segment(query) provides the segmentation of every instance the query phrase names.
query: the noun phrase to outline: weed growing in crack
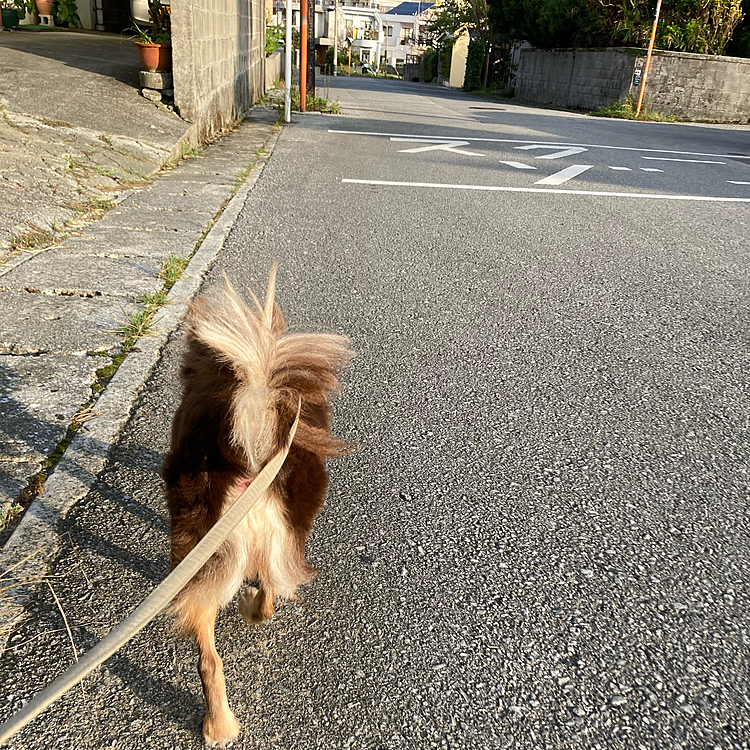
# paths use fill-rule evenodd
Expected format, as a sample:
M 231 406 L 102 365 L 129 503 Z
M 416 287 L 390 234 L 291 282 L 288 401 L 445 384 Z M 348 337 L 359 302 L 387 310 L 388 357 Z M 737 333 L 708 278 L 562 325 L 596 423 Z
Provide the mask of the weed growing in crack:
M 33 249 L 45 245 L 51 244 L 54 240 L 54 233 L 37 228 L 28 232 L 16 235 L 10 238 L 10 245 L 13 250 Z
M 124 310 L 124 321 L 114 329 L 114 332 L 121 336 L 123 340 L 123 346 L 128 352 L 132 349 L 137 339 L 152 334 L 154 330 L 153 325 L 154 320 L 157 309 L 145 306 L 135 310 Z
M 167 257 L 163 262 L 159 274 L 159 278 L 163 281 L 165 286 L 164 297 L 166 303 L 166 293 L 181 276 L 188 264 L 190 259 L 188 258 L 176 256 L 169 252 Z

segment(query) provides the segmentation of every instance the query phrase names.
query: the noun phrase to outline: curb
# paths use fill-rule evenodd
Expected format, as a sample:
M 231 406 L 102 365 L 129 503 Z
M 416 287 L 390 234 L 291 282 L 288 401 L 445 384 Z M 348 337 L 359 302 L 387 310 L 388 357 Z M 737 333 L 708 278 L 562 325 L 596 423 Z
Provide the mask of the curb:
M 23 606 L 31 599 L 33 587 L 46 573 L 59 548 L 58 524 L 75 503 L 87 495 L 107 461 L 110 451 L 130 416 L 139 393 L 158 361 L 169 336 L 177 329 L 187 311 L 188 303 L 200 286 L 206 273 L 222 248 L 248 197 L 275 148 L 280 132 L 278 128 L 263 146 L 265 154 L 257 159 L 242 187 L 230 200 L 194 254 L 182 277 L 174 284 L 167 297 L 168 303 L 160 312 L 155 334 L 138 339 L 136 348 L 127 355 L 110 382 L 95 404 L 96 418 L 84 423 L 76 434 L 45 485 L 45 491 L 33 501 L 0 553 L 0 573 L 4 586 L 11 586 L 16 603 Z M 21 610 L 5 614 L 0 613 L 0 654 L 4 651 L 7 640 L 24 615 Z

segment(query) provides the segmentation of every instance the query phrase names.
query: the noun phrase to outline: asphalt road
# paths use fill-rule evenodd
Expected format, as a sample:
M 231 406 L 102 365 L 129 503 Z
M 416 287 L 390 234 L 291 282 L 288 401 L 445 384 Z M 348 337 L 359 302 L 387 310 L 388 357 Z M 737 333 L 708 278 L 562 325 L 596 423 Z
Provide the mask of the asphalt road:
M 261 291 L 272 259 L 280 259 L 278 300 L 294 327 L 347 333 L 358 351 L 335 409 L 336 430 L 361 448 L 354 456 L 330 462 L 331 492 L 309 543 L 309 558 L 320 576 L 262 627 L 248 630 L 233 607 L 220 616 L 216 639 L 227 673 L 229 700 L 244 729 L 236 746 L 250 748 L 550 748 L 750 748 L 748 334 L 750 203 L 713 200 L 750 197 L 750 142 L 749 128 L 619 122 L 487 101 L 414 84 L 340 78 L 327 94 L 343 103 L 343 116 L 303 116 L 285 130 L 207 282 L 210 287 L 226 272 L 239 286 Z M 71 540 L 49 579 L 82 650 L 123 617 L 165 575 L 169 534 L 157 471 L 178 397 L 178 335 L 174 336 L 144 392 L 106 472 L 64 523 Z M 170 636 L 167 619 L 159 618 L 80 688 L 68 694 L 10 744 L 15 748 L 199 748 L 202 702 L 193 646 Z M 57 606 L 47 590 L 2 662 L 5 709 L 16 708 L 72 660 L 72 650 Z

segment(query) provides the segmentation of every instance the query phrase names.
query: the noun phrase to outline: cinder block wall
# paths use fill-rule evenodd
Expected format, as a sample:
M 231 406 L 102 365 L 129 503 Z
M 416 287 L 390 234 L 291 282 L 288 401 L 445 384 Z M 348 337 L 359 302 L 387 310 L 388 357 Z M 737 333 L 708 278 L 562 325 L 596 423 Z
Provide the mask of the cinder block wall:
M 583 48 L 553 50 L 521 49 L 518 69 L 515 81 L 515 96 L 520 100 L 557 106 L 586 109 L 591 109 L 627 96 L 634 71 L 635 62 L 640 51 L 626 48 L 594 49 Z
M 666 115 L 724 122 L 750 123 L 750 59 L 730 57 L 723 57 L 663 51 L 658 51 L 652 58 L 644 100 L 647 109 Z
M 265 32 L 265 0 L 172 0 L 171 8 L 172 18 L 173 69 L 175 104 L 183 118 L 196 124 L 196 137 L 200 140 L 206 139 L 233 121 L 264 94 Z
M 592 109 L 625 98 L 629 93 L 638 94 L 633 82 L 636 61 L 645 59 L 645 50 L 632 48 L 601 49 L 522 50 L 515 82 L 515 95 L 521 101 L 573 108 Z M 662 115 L 727 122 L 750 123 L 750 60 L 737 58 L 659 51 L 653 55 L 644 102 L 647 108 Z

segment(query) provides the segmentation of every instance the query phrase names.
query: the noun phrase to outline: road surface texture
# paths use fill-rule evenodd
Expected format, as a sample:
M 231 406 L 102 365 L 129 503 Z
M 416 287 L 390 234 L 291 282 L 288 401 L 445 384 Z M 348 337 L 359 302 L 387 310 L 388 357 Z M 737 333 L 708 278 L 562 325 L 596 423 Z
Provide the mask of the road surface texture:
M 750 142 L 748 128 L 610 121 L 474 98 L 421 85 L 351 78 L 329 81 L 328 96 L 342 101 L 342 116 L 300 116 L 287 128 L 205 284 L 211 288 L 225 272 L 239 287 L 262 291 L 273 258 L 280 259 L 278 300 L 295 329 L 345 332 L 358 352 L 334 407 L 337 434 L 359 445 L 357 454 L 330 462 L 331 491 L 307 548 L 320 576 L 260 628 L 247 628 L 233 606 L 219 617 L 216 640 L 225 665 L 230 703 L 244 729 L 235 747 L 295 750 L 342 748 L 572 748 L 730 750 L 750 747 L 750 549 L 748 449 Z M 88 496 L 71 510 L 61 530 L 70 537 L 23 628 L 11 639 L 0 676 L 6 713 L 17 708 L 73 661 L 73 652 L 53 589 L 82 652 L 124 617 L 168 572 L 168 524 L 158 471 L 179 394 L 177 372 L 182 331 L 170 340 L 107 467 Z M 173 638 L 164 615 L 9 743 L 12 748 L 200 748 L 203 704 L 193 645 Z

